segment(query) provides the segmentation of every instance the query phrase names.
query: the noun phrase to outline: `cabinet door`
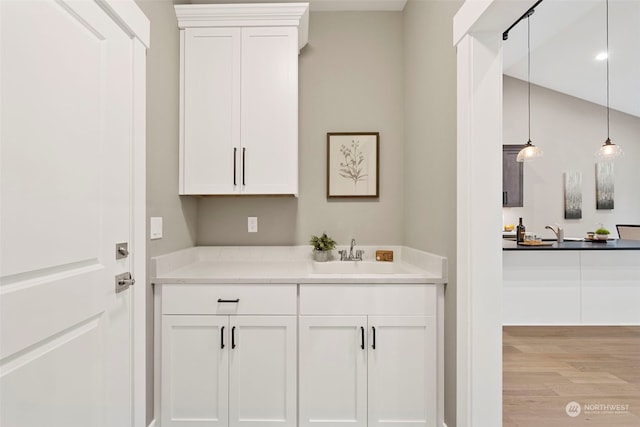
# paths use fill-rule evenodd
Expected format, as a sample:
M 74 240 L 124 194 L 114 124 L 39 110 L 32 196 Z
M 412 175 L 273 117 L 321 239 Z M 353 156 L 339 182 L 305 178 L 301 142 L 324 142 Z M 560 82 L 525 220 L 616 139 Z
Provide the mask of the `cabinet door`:
M 217 427 L 228 426 L 228 316 L 186 316 L 164 315 L 162 327 L 161 398 L 161 426 L 166 427 Z
M 317 426 L 338 426 L 365 427 L 367 423 L 367 391 L 366 368 L 367 349 L 366 340 L 366 316 L 300 316 L 299 321 L 300 332 L 299 337 L 299 395 L 300 427 Z
M 230 427 L 251 426 L 273 426 L 296 427 L 296 316 L 231 316 L 230 321 L 231 332 L 230 363 L 229 411 L 229 423 Z
M 503 145 L 503 207 L 523 207 L 523 163 L 516 161 L 517 155 L 524 145 Z
M 180 194 L 232 194 L 239 189 L 240 141 L 240 94 L 241 34 L 239 28 L 188 28 L 182 32 L 181 67 L 181 92 Z
M 242 99 L 241 103 L 242 165 L 243 169 L 241 177 L 243 192 L 249 194 L 298 194 L 298 152 L 297 148 L 298 128 L 298 72 L 297 29 L 294 27 L 242 28 Z
M 368 426 L 421 426 L 436 427 L 436 393 L 437 383 L 436 360 L 436 338 L 434 318 L 425 316 L 395 317 L 389 316 L 369 316 L 368 373 Z

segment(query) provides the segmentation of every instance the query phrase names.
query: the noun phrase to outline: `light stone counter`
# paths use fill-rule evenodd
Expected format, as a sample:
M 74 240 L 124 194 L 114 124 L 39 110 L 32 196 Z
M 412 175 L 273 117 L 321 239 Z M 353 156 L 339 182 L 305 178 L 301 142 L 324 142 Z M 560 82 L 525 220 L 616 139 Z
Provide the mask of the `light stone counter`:
M 441 284 L 447 282 L 447 263 L 444 257 L 402 246 L 356 246 L 366 252 L 363 261 L 331 261 L 327 263 L 316 263 L 312 259 L 310 246 L 264 247 L 219 247 L 195 247 L 152 258 L 152 284 L 174 283 L 223 283 L 227 284 L 242 283 L 328 283 L 388 283 L 421 284 L 428 283 Z M 394 262 L 375 262 L 375 253 L 377 249 L 394 250 Z M 345 249 L 341 247 L 334 250 L 336 257 L 338 249 Z

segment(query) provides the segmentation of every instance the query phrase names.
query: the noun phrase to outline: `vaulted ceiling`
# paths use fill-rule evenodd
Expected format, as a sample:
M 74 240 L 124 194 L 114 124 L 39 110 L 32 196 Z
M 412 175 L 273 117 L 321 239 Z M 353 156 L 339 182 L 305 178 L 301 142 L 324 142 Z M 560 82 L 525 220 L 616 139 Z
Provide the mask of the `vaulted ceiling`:
M 606 105 L 606 61 L 595 59 L 598 53 L 606 51 L 606 18 L 605 0 L 543 0 L 530 18 L 531 36 L 531 80 L 534 84 L 602 105 Z M 610 104 L 611 108 L 640 117 L 640 0 L 609 0 L 609 30 Z M 504 74 L 527 81 L 527 24 L 525 19 L 510 31 L 508 40 L 504 42 Z

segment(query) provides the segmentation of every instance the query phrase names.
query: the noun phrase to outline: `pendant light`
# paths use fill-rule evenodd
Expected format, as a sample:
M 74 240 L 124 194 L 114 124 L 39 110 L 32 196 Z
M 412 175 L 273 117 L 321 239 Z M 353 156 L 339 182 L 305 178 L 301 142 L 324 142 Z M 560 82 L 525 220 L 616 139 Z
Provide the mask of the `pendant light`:
M 531 89 L 530 64 L 531 60 L 530 31 L 530 16 L 535 12 L 532 8 L 527 14 L 527 58 L 527 68 L 528 90 L 528 140 L 524 147 L 519 152 L 516 158 L 517 162 L 525 162 L 537 159 L 543 155 L 543 151 L 532 143 L 531 138 Z
M 606 0 L 606 55 L 607 53 L 606 62 L 606 101 L 607 123 L 607 138 L 605 142 L 595 154 L 597 159 L 603 161 L 612 160 L 623 155 L 622 149 L 616 144 L 612 143 L 609 135 L 610 125 L 609 84 L 609 5 L 609 1 Z

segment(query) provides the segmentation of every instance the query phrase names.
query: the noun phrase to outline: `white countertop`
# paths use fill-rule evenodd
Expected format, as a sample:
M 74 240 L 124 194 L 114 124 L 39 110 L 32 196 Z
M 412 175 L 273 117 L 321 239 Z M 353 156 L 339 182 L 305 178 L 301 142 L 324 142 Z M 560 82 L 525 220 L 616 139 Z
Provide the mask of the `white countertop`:
M 447 258 L 406 247 L 385 245 L 387 246 L 358 246 L 357 249 L 363 249 L 365 253 L 363 261 L 331 261 L 327 263 L 318 263 L 312 260 L 310 246 L 264 247 L 195 247 L 152 258 L 152 284 L 179 283 L 223 283 L 227 284 L 246 283 L 402 283 L 447 283 Z M 376 249 L 394 250 L 394 262 L 378 262 L 374 259 Z

